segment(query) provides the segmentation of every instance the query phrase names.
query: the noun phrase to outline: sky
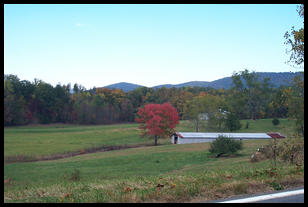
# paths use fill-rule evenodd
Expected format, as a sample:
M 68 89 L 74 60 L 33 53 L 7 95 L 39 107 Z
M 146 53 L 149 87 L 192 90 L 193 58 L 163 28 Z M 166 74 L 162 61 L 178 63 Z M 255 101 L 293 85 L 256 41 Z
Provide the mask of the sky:
M 211 81 L 230 76 L 235 72 L 246 70 L 260 72 L 290 72 L 303 71 L 303 68 L 295 68 L 285 63 L 290 55 L 286 53 L 286 48 L 284 35 L 286 31 L 290 31 L 293 25 L 296 29 L 303 27 L 303 20 L 297 13 L 297 4 L 269 4 L 259 5 L 249 4 L 245 5 L 237 4 L 220 5 L 210 4 L 156 5 L 137 4 L 127 5 L 105 4 L 96 5 L 60 4 L 4 4 L 4 74 L 16 74 L 20 80 L 27 80 L 32 82 L 36 78 L 53 85 L 60 84 L 80 84 L 86 88 L 100 87 L 120 82 L 127 82 L 150 87 L 163 84 L 177 84 L 192 81 Z

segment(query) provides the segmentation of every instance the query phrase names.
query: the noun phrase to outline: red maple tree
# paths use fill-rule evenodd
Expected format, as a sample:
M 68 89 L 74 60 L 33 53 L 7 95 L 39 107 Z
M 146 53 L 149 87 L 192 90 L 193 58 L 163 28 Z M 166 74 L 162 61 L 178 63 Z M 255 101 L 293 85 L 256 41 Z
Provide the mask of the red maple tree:
M 136 119 L 136 122 L 140 123 L 140 124 L 139 128 L 144 130 L 142 134 L 142 136 L 146 135 L 146 134 L 154 136 L 155 140 L 155 145 L 157 145 L 157 140 L 159 136 L 162 137 L 170 136 L 174 133 L 174 129 L 179 122 L 179 117 L 176 109 L 168 103 L 163 103 L 165 104 L 148 104 L 138 110 Z

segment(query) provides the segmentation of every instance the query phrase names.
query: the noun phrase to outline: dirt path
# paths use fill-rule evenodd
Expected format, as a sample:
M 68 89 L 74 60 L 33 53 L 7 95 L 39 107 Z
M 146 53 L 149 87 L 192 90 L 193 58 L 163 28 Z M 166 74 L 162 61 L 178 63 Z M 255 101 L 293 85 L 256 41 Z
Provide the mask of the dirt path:
M 109 146 L 104 146 L 93 148 L 86 149 L 83 151 L 70 152 L 66 153 L 50 155 L 46 156 L 38 157 L 32 157 L 21 155 L 13 156 L 9 156 L 4 158 L 4 164 L 7 164 L 19 162 L 33 162 L 37 161 L 54 160 L 81 155 L 92 153 L 108 151 L 116 150 L 120 150 L 132 148 L 146 147 L 155 146 L 152 144 L 140 144 L 136 145 L 129 145 Z

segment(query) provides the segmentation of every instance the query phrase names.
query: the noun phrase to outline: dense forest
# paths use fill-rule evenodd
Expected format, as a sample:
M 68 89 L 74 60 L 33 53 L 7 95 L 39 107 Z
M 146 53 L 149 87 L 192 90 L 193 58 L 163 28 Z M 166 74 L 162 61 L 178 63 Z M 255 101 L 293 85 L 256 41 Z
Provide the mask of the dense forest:
M 257 73 L 246 70 L 233 74 L 232 79 L 232 87 L 229 89 L 216 89 L 209 87 L 194 87 L 168 88 L 164 87 L 156 89 L 144 87 L 140 87 L 127 93 L 119 89 L 97 88 L 87 90 L 82 86 L 75 83 L 72 89 L 70 84 L 53 86 L 41 80 L 36 79 L 32 82 L 25 80 L 20 80 L 16 75 L 4 75 L 4 126 L 11 126 L 33 124 L 67 123 L 74 124 L 106 124 L 130 122 L 134 122 L 138 108 L 150 103 L 158 103 L 160 104 L 168 102 L 176 108 L 181 119 L 188 119 L 194 121 L 197 127 L 199 121 L 202 119 L 200 115 L 205 114 L 211 126 L 221 130 L 227 128 L 227 121 L 229 117 L 240 119 L 281 118 L 292 117 L 300 120 L 304 109 L 303 103 L 304 79 L 303 73 L 296 77 L 290 86 L 273 87 L 267 78 L 260 81 Z

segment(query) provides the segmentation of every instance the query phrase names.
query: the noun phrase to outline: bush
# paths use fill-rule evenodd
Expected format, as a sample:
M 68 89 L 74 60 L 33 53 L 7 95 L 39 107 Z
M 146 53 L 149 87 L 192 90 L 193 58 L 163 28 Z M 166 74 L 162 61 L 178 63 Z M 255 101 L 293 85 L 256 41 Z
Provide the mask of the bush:
M 278 183 L 274 181 L 271 183 L 270 184 L 270 185 L 274 190 L 279 191 L 277 190 L 282 190 L 285 188 L 283 186 Z
M 242 142 L 237 140 L 234 140 L 230 138 L 222 136 L 219 136 L 216 140 L 211 143 L 209 151 L 214 154 L 214 153 L 218 154 L 215 156 L 218 157 L 223 154 L 233 154 L 242 149 Z
M 270 144 L 266 145 L 263 150 L 263 152 L 266 157 L 266 158 L 273 159 L 279 159 L 285 162 L 288 162 L 292 164 L 298 164 L 300 165 L 304 163 L 304 139 L 299 137 L 295 137 L 291 138 L 287 138 L 280 140 L 279 141 L 279 142 L 275 144 L 275 140 L 271 140 Z M 277 149 L 275 154 L 274 149 Z M 276 153 L 276 157 L 275 156 Z
M 293 137 L 295 138 L 287 138 L 278 144 L 278 157 L 284 161 L 293 164 L 303 164 L 304 162 L 304 139 L 302 138 L 297 138 Z
M 270 144 L 265 146 L 262 151 L 262 152 L 265 156 L 266 158 L 271 159 L 274 157 L 273 147 L 274 143 L 275 142 L 270 142 Z
M 241 128 L 241 124 L 239 118 L 235 115 L 237 114 L 232 113 L 228 113 L 226 121 L 226 128 L 231 131 L 237 130 Z
M 276 125 L 274 126 L 279 125 L 280 121 L 276 118 L 275 117 L 272 121 L 273 125 Z

